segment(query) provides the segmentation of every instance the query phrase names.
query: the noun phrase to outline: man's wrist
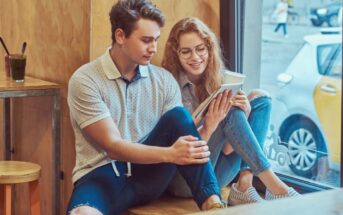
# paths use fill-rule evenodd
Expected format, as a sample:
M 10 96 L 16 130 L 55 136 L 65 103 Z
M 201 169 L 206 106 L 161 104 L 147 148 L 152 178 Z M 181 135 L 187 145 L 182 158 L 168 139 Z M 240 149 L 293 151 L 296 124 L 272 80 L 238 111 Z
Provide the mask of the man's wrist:
M 171 153 L 172 155 L 171 151 L 171 147 L 160 147 L 161 151 L 160 149 L 160 154 L 162 159 L 161 159 L 163 163 L 172 163 L 172 158 Z

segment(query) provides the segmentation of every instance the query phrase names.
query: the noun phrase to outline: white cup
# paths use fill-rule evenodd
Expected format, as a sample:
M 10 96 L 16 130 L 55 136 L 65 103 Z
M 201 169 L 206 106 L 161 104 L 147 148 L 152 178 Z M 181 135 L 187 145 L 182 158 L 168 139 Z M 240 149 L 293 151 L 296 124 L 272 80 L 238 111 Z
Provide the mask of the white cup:
M 223 82 L 224 84 L 237 83 L 242 83 L 242 85 L 246 76 L 243 74 L 235 72 L 227 71 L 225 71 L 223 75 Z

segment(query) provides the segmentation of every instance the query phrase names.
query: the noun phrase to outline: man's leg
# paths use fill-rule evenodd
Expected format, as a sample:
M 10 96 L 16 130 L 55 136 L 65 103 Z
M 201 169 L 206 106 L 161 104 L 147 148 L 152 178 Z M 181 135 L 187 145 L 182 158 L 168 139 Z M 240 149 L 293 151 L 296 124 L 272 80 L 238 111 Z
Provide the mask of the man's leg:
M 120 214 L 124 210 L 129 207 L 135 196 L 133 191 L 127 184 L 127 178 L 125 174 L 127 172 L 126 167 L 126 163 L 116 163 L 116 167 L 121 176 L 117 176 L 114 171 L 111 163 L 110 163 L 95 169 L 77 181 L 74 185 L 74 189 L 67 208 L 67 214 L 88 214 L 100 214 L 104 215 L 109 214 Z M 120 191 L 125 190 L 125 193 Z
M 158 197 L 165 190 L 175 173 L 176 169 L 179 169 L 180 173 L 186 180 L 192 191 L 194 198 L 200 208 L 205 200 L 212 195 L 216 195 L 220 196 L 220 193 L 212 166 L 209 161 L 208 163 L 196 165 L 179 165 L 167 163 L 148 165 L 143 165 L 133 164 L 132 173 L 133 174 L 130 180 L 137 195 L 135 205 L 144 204 Z M 167 147 L 172 145 L 180 136 L 191 135 L 200 138 L 191 116 L 189 112 L 184 108 L 178 107 L 169 111 L 162 116 L 160 120 L 147 139 L 144 144 L 149 145 Z

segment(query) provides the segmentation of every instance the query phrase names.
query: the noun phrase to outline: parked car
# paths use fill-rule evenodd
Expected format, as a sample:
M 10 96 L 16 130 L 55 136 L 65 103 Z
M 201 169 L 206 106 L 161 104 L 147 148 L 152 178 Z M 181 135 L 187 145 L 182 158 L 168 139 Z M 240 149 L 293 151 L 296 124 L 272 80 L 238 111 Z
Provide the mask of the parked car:
M 341 9 L 342 5 L 340 2 L 336 2 L 325 6 L 316 8 L 311 8 L 310 11 L 310 19 L 313 25 L 316 26 L 322 26 L 325 22 L 331 27 L 337 27 L 339 24 L 338 18 L 340 7 Z
M 281 140 L 281 144 L 285 145 L 288 149 L 289 161 L 288 165 L 293 172 L 300 176 L 311 178 L 315 176 L 319 168 L 324 167 L 319 165 L 318 161 L 324 159 L 331 169 L 340 170 L 341 124 L 341 100 L 342 58 L 342 33 L 340 27 L 340 31 L 334 34 L 326 29 L 325 34 L 308 35 L 304 37 L 305 42 L 284 73 L 279 74 L 278 79 L 279 88 L 273 100 L 273 108 L 271 124 L 273 129 L 277 132 Z

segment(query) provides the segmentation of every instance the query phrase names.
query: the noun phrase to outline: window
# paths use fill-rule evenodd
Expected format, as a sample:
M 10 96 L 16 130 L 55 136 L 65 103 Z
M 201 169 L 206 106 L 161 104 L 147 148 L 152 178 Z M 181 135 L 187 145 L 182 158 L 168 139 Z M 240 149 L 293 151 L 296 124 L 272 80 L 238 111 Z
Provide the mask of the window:
M 331 70 L 332 66 L 335 62 L 336 60 L 337 62 L 342 59 L 337 59 L 337 55 L 341 52 L 340 47 L 338 44 L 332 44 L 330 45 L 324 45 L 318 46 L 317 57 L 317 61 L 318 65 L 319 73 L 323 75 L 328 75 L 327 73 Z
M 273 99 L 273 108 L 271 118 L 269 135 L 265 145 L 265 150 L 273 166 L 274 171 L 300 181 L 301 186 L 308 184 L 315 186 L 340 187 L 341 167 L 341 104 L 342 100 L 341 89 L 341 73 L 342 69 L 341 62 L 342 51 L 341 47 L 342 33 L 336 29 L 329 28 L 323 33 L 319 27 L 314 25 L 308 17 L 306 12 L 308 8 L 299 1 L 294 1 L 293 7 L 288 9 L 285 32 L 281 21 L 262 16 L 262 26 L 260 87 L 270 92 Z M 276 11 L 281 1 L 263 1 L 262 14 L 271 14 L 266 11 Z M 326 5 L 318 1 L 320 8 Z
M 333 57 L 334 58 L 331 62 L 330 66 L 328 68 L 327 75 L 334 78 L 341 79 L 342 77 L 342 45 L 338 46 Z
M 232 26 L 236 26 L 234 21 L 221 21 L 221 34 L 222 40 L 229 31 L 222 26 L 227 25 L 231 26 L 231 36 L 240 33 L 242 39 L 241 54 L 234 53 L 234 62 L 240 63 L 241 70 L 234 70 L 246 74 L 248 83 L 245 83 L 245 91 L 258 87 L 268 91 L 272 95 L 273 107 L 265 149 L 266 154 L 273 166 L 273 170 L 278 173 L 281 178 L 296 185 L 306 191 L 313 191 L 342 186 L 342 170 L 341 141 L 342 128 L 341 124 L 342 102 L 342 26 L 338 26 L 340 20 L 326 19 L 321 19 L 315 11 L 328 7 L 328 16 L 333 17 L 343 5 L 339 0 L 327 6 L 331 1 L 326 0 L 302 1 L 293 1 L 288 7 L 285 32 L 282 24 L 278 28 L 275 10 L 281 0 L 257 0 L 245 5 L 244 0 L 238 3 L 244 8 L 239 19 L 236 12 L 234 20 L 241 22 L 238 29 L 233 29 Z M 224 46 L 224 51 L 233 53 L 234 47 Z M 230 43 L 237 38 L 229 37 Z M 221 8 L 222 12 L 228 8 Z M 230 58 L 226 58 L 232 60 L 232 54 Z

